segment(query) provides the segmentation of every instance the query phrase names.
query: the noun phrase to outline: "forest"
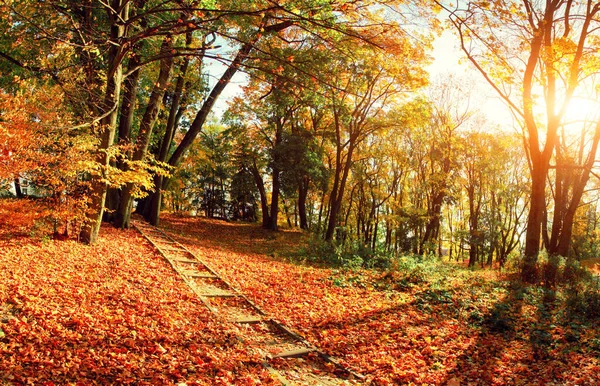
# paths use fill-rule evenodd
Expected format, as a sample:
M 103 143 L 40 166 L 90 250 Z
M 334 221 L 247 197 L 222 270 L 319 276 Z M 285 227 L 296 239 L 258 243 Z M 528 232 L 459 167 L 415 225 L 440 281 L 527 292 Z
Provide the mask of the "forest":
M 414 1 L 410 0 L 48 0 L 0 0 L 0 267 L 5 274 L 0 280 L 0 384 L 450 384 L 594 384 L 600 381 L 600 268 L 600 171 L 596 165 L 600 131 L 600 2 L 569 0 Z M 198 289 L 208 280 L 218 280 L 222 289 L 233 290 L 249 304 L 227 307 L 256 309 L 260 317 L 304 337 L 307 347 L 272 353 L 250 338 L 256 317 L 224 322 L 211 294 Z M 461 66 L 433 53 L 442 35 L 451 34 Z M 450 62 L 441 74 L 431 74 L 431 65 Z M 502 103 L 496 112 L 485 107 L 490 98 Z

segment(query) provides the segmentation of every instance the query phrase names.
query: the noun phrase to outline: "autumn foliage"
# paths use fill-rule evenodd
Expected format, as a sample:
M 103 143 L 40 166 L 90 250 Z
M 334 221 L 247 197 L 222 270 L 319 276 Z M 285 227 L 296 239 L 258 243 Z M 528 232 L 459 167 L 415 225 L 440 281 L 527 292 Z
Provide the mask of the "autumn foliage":
M 254 225 L 169 215 L 165 220 L 166 229 L 275 319 L 283 322 L 328 354 L 338 357 L 344 365 L 366 376 L 364 384 L 383 385 L 418 383 L 502 385 L 507 384 L 593 384 L 598 382 L 600 344 L 597 339 L 599 315 L 573 300 L 535 288 L 523 288 L 495 271 L 471 271 L 453 264 L 400 260 L 388 271 L 343 271 L 291 263 L 302 233 L 286 231 L 275 235 Z M 122 231 L 107 227 L 97 245 L 87 246 L 71 241 L 51 240 L 32 230 L 40 213 L 35 202 L 3 200 L 0 209 L 0 268 L 4 274 L 0 283 L 0 380 L 13 384 L 200 384 L 277 384 L 261 365 L 262 359 L 248 350 L 244 328 L 216 320 L 156 251 L 134 230 Z
M 163 260 L 135 231 L 122 231 L 106 228 L 104 237 L 93 248 L 76 242 L 24 237 L 16 228 L 30 229 L 34 219 L 29 216 L 28 223 L 21 223 L 20 213 L 14 211 L 10 220 L 5 215 L 13 204 L 2 201 L 0 235 L 0 269 L 3 273 L 0 283 L 0 382 L 11 384 L 135 384 L 140 385 L 175 384 L 184 380 L 191 385 L 270 384 L 270 378 L 258 361 L 247 352 L 230 329 L 213 319 L 202 304 Z M 20 201 L 19 206 L 26 206 L 29 213 L 37 211 L 36 204 Z
M 290 326 L 326 352 L 339 358 L 352 369 L 367 375 L 369 383 L 376 385 L 411 384 L 461 385 L 466 384 L 494 385 L 517 384 L 593 384 L 600 381 L 598 356 L 600 343 L 597 339 L 599 316 L 588 318 L 577 311 L 576 299 L 554 298 L 540 289 L 521 287 L 507 275 L 492 271 L 469 271 L 461 266 L 435 263 L 412 264 L 400 261 L 396 267 L 386 272 L 364 271 L 343 271 L 292 264 L 283 258 L 296 249 L 301 236 L 300 232 L 285 232 L 275 236 L 253 225 L 245 225 L 212 220 L 168 216 L 165 227 L 178 235 L 179 240 L 207 261 L 272 316 Z
M 93 138 L 77 128 L 71 128 L 71 117 L 62 107 L 64 95 L 59 87 L 43 87 L 36 91 L 24 91 L 16 95 L 0 94 L 0 144 L 2 151 L 0 158 L 0 178 L 5 184 L 17 179 L 29 182 L 36 192 L 31 194 L 40 198 L 38 212 L 43 209 L 48 220 L 54 223 L 55 231 L 64 231 L 71 222 L 83 222 L 87 205 L 87 185 L 83 177 L 85 173 L 93 172 L 95 167 L 91 161 L 91 152 L 96 144 Z M 23 82 L 24 89 L 28 83 Z

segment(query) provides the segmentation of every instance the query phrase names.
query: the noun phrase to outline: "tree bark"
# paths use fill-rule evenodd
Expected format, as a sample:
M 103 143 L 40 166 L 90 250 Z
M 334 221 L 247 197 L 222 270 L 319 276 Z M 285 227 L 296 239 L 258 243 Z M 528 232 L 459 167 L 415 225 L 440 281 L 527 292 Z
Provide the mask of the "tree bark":
M 122 69 L 123 47 L 111 45 L 108 57 L 109 68 L 104 100 L 101 110 L 109 114 L 101 120 L 100 147 L 96 155 L 95 161 L 100 165 L 103 172 L 109 164 L 110 160 L 107 150 L 114 142 L 116 132 L 117 110 L 123 77 Z M 87 221 L 83 224 L 80 234 L 80 239 L 83 243 L 92 244 L 97 241 L 103 215 L 107 189 L 107 185 L 104 175 L 92 176 L 90 201 Z M 114 0 L 109 15 L 111 24 L 111 40 L 115 42 L 120 41 L 126 32 L 125 24 L 117 20 L 128 20 L 129 10 L 129 2 L 125 0 Z M 114 10 L 120 10 L 120 14 L 114 14 Z
M 571 176 L 573 187 L 572 196 L 569 204 L 565 209 L 564 215 L 562 221 L 561 231 L 558 237 L 558 241 L 551 251 L 548 253 L 568 257 L 571 242 L 574 219 L 580 202 L 585 190 L 587 184 L 595 161 L 600 139 L 600 120 L 596 124 L 595 132 L 592 143 L 592 146 L 585 162 L 581 169 L 580 173 L 577 173 Z
M 189 66 L 190 58 L 186 56 L 181 64 L 175 87 L 164 134 L 160 144 L 157 160 L 161 162 L 166 162 L 180 119 L 183 114 L 183 91 L 185 84 L 185 79 Z M 160 175 L 154 175 L 154 182 L 155 190 L 149 194 L 148 202 L 143 212 L 145 219 L 151 224 L 155 226 L 159 226 L 159 215 L 162 203 L 162 192 L 168 187 L 168 179 Z M 186 48 L 192 44 L 192 36 L 189 32 L 186 36 Z
M 341 153 L 338 159 L 340 159 L 339 166 L 336 170 L 336 175 L 334 178 L 334 185 L 331 194 L 330 199 L 328 224 L 325 236 L 325 240 L 329 242 L 333 240 L 333 236 L 337 225 L 338 215 L 340 211 L 345 189 L 346 183 L 352 163 L 352 157 L 355 144 L 351 143 L 347 152 L 344 165 L 341 164 Z M 340 176 L 340 171 L 342 171 L 342 175 Z
M 542 222 L 544 218 L 544 213 L 546 209 L 546 192 L 545 194 L 547 169 L 544 165 L 534 164 L 532 170 L 532 180 L 530 196 L 530 205 L 525 242 L 524 260 L 521 275 L 524 282 L 531 283 L 535 282 L 537 275 L 537 260 L 540 248 Z
M 278 226 L 279 201 L 281 185 L 281 174 L 279 149 L 278 148 L 282 142 L 283 128 L 284 123 L 282 118 L 277 118 L 275 134 L 272 151 L 272 186 L 271 203 L 270 214 L 271 216 L 269 229 L 273 231 L 278 231 Z
M 263 179 L 255 161 L 250 168 L 250 170 L 255 180 L 259 193 L 261 205 L 262 217 L 262 227 L 269 230 L 271 226 L 270 222 L 272 217 L 269 214 L 269 207 L 267 199 L 266 192 Z
M 136 142 L 136 149 L 133 154 L 132 161 L 141 161 L 145 158 L 155 124 L 162 105 L 163 98 L 167 88 L 170 77 L 173 64 L 173 56 L 167 55 L 160 63 L 160 69 L 158 79 L 152 92 L 140 125 L 139 133 Z M 115 226 L 121 228 L 129 228 L 131 213 L 133 205 L 133 195 L 134 183 L 127 183 L 122 190 L 121 201 L 115 219 Z M 160 52 L 164 54 L 170 53 L 172 45 L 172 36 L 166 36 L 163 40 Z M 154 188 L 159 190 L 159 187 Z
M 118 128 L 118 144 L 126 144 L 130 142 L 130 137 L 135 113 L 136 99 L 140 70 L 138 69 L 131 73 L 131 75 L 125 79 L 123 87 L 123 97 L 121 105 Z M 119 209 L 121 201 L 121 190 L 114 187 L 108 187 L 107 196 L 105 206 L 108 209 L 103 216 L 103 221 L 107 222 L 111 222 L 115 221 L 115 215 Z M 140 63 L 140 59 L 139 55 L 134 55 L 130 60 L 128 64 L 128 70 L 132 70 L 138 67 Z M 124 170 L 125 166 L 124 159 L 128 155 L 124 154 L 117 159 L 116 165 L 120 170 Z
M 14 179 L 14 183 L 15 193 L 17 198 L 23 198 L 24 196 L 22 191 L 19 177 L 18 177 Z
M 298 184 L 298 213 L 300 220 L 300 228 L 304 230 L 308 230 L 309 229 L 307 217 L 306 205 L 306 201 L 308 193 L 309 181 L 309 177 L 305 174 L 300 180 Z
M 441 192 L 437 194 L 432 202 L 432 212 L 430 220 L 426 225 L 425 232 L 419 244 L 418 253 L 422 255 L 426 252 L 425 248 L 427 244 L 437 239 L 438 234 L 440 226 L 441 210 L 445 194 Z

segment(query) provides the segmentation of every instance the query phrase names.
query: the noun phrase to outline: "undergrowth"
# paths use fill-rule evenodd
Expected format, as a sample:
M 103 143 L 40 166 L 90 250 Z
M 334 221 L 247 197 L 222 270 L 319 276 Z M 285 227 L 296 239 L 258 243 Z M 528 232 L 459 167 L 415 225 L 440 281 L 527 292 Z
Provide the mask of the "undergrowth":
M 342 245 L 312 239 L 295 257 L 302 262 L 335 268 L 329 279 L 332 285 L 340 287 L 367 287 L 391 293 L 407 293 L 420 311 L 436 317 L 445 316 L 459 319 L 485 334 L 493 334 L 520 339 L 529 342 L 535 357 L 546 357 L 551 350 L 568 343 L 574 346 L 568 349 L 578 350 L 582 343 L 600 349 L 600 340 L 581 339 L 583 329 L 600 324 L 600 280 L 573 259 L 541 256 L 538 264 L 539 280 L 538 285 L 526 285 L 519 280 L 519 264 L 514 264 L 502 272 L 490 268 L 470 269 L 459 264 L 446 262 L 434 256 L 395 256 L 356 244 L 347 243 Z
M 335 268 L 340 268 L 352 270 L 361 268 L 374 269 L 385 269 L 389 267 L 393 258 L 392 254 L 383 250 L 374 250 L 359 242 L 327 242 L 317 237 L 313 236 L 290 258 L 294 261 Z

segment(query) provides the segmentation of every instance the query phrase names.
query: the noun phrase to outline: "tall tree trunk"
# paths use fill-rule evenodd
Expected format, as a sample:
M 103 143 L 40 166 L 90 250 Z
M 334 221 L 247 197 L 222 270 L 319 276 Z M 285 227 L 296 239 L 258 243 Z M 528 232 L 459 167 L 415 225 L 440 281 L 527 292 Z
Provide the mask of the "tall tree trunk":
M 300 220 L 300 228 L 304 230 L 308 230 L 308 224 L 306 206 L 306 201 L 308 193 L 309 181 L 309 177 L 305 174 L 300 180 L 298 184 L 298 213 Z
M 250 168 L 250 170 L 255 180 L 259 194 L 261 204 L 262 218 L 262 227 L 266 229 L 270 229 L 270 225 L 271 217 L 269 214 L 269 207 L 265 188 L 263 179 L 261 174 L 257 166 L 255 160 Z
M 24 196 L 21 187 L 20 178 L 18 177 L 14 179 L 14 183 L 15 193 L 17 198 L 23 198 Z
M 334 185 L 330 195 L 329 215 L 328 224 L 325 236 L 325 240 L 329 242 L 333 240 L 334 231 L 337 225 L 338 217 L 341 207 L 347 180 L 352 164 L 352 160 L 356 138 L 350 137 L 347 154 L 343 158 L 342 154 L 341 145 L 338 140 L 338 150 L 336 156 L 336 174 L 334 177 Z
M 160 144 L 157 160 L 161 162 L 166 162 L 178 125 L 184 111 L 184 104 L 183 91 L 185 84 L 185 79 L 189 66 L 190 58 L 186 56 L 181 64 L 175 87 L 164 134 Z M 159 226 L 159 215 L 161 208 L 163 191 L 168 188 L 169 179 L 157 174 L 154 177 L 154 182 L 155 190 L 149 194 L 148 202 L 144 209 L 143 215 L 148 222 L 155 226 Z M 186 34 L 186 47 L 190 47 L 192 43 L 192 33 Z
M 121 102 L 121 106 L 118 127 L 118 144 L 126 144 L 130 143 L 130 138 L 136 107 L 136 98 L 140 73 L 139 69 L 135 70 L 139 65 L 141 61 L 140 56 L 136 54 L 129 60 L 127 72 L 134 71 L 125 80 L 123 86 L 123 98 Z M 115 221 L 115 215 L 119 208 L 121 201 L 121 190 L 113 187 L 108 187 L 107 196 L 105 207 L 109 210 L 104 213 L 103 221 L 110 222 Z M 123 155 L 116 161 L 116 166 L 121 170 L 125 170 L 125 164 L 124 160 L 127 155 Z
M 537 260 L 540 248 L 541 232 L 541 228 L 546 208 L 546 184 L 547 166 L 534 164 L 532 170 L 532 182 L 530 196 L 530 205 L 525 242 L 524 258 L 521 275 L 523 281 L 530 283 L 536 282 L 537 274 Z
M 475 266 L 479 258 L 479 252 L 482 239 L 478 228 L 481 203 L 481 195 L 476 203 L 475 192 L 475 186 L 471 185 L 468 189 L 469 211 L 469 223 L 470 245 L 469 261 L 468 266 L 471 267 Z
M 372 243 L 371 247 L 373 252 L 377 251 L 376 250 L 378 233 L 379 219 L 378 210 L 377 208 L 375 215 L 374 221 L 375 221 L 373 229 L 372 239 Z
M 277 122 L 275 122 L 276 129 L 275 132 L 275 137 L 273 142 L 272 155 L 273 162 L 272 165 L 272 192 L 271 194 L 270 225 L 269 229 L 273 231 L 278 231 L 279 200 L 281 185 L 281 177 L 279 148 L 282 141 L 284 118 L 277 118 Z
M 418 253 L 421 254 L 427 253 L 425 249 L 428 244 L 436 241 L 440 226 L 441 210 L 445 194 L 441 192 L 437 194 L 432 202 L 432 212 L 431 217 L 425 228 L 425 233 L 422 238 L 419 244 L 418 249 Z
M 550 253 L 566 257 L 568 256 L 571 243 L 573 225 L 576 213 L 580 203 L 590 176 L 595 161 L 600 139 L 600 119 L 596 124 L 595 132 L 592 143 L 592 146 L 585 162 L 580 172 L 572 175 L 572 181 L 573 187 L 572 196 L 569 204 L 565 211 L 563 219 L 561 232 L 555 250 L 548 252 Z
M 108 167 L 110 160 L 107 150 L 113 145 L 116 132 L 117 111 L 123 77 L 122 69 L 123 47 L 111 45 L 108 57 L 109 68 L 105 93 L 102 110 L 106 115 L 101 121 L 100 147 L 95 160 L 104 170 Z M 81 230 L 80 239 L 83 243 L 92 244 L 97 240 L 102 220 L 107 189 L 105 175 L 91 177 L 91 194 L 88 212 L 88 217 Z M 111 22 L 111 41 L 118 42 L 125 36 L 126 30 L 124 21 L 128 21 L 129 7 L 129 2 L 125 0 L 114 0 L 108 16 Z M 120 14 L 114 14 L 114 10 L 120 10 Z
M 289 228 L 292 229 L 293 227 L 293 225 L 290 213 L 290 209 L 287 201 L 283 195 L 282 197 L 282 201 L 286 217 L 286 221 Z
M 141 161 L 145 158 L 150 141 L 153 129 L 162 105 L 163 98 L 167 88 L 170 77 L 173 64 L 173 57 L 169 55 L 173 42 L 171 36 L 166 36 L 163 40 L 160 52 L 163 55 L 167 55 L 160 63 L 160 69 L 158 79 L 152 92 L 146 109 L 141 121 L 139 133 L 136 142 L 136 148 L 133 154 L 132 161 Z M 115 218 L 115 226 L 121 228 L 129 228 L 131 213 L 133 205 L 133 191 L 135 187 L 133 183 L 127 183 L 122 190 L 121 202 Z M 154 188 L 159 190 L 159 187 Z
M 271 203 L 270 214 L 269 229 L 273 231 L 278 231 L 278 219 L 279 207 L 280 185 L 280 171 L 278 167 L 273 167 L 272 180 L 272 186 Z

